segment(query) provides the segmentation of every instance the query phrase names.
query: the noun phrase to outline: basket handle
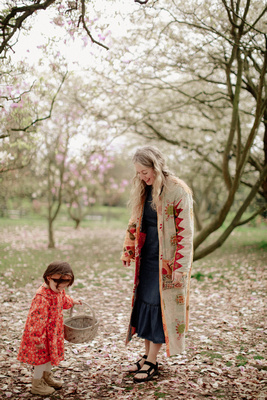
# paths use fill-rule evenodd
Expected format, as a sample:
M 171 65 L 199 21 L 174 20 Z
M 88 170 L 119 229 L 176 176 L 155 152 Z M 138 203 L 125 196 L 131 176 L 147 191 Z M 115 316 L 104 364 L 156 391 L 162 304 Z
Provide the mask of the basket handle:
M 94 309 L 87 303 L 83 301 L 81 305 L 84 305 L 85 304 L 90 310 L 92 314 L 93 320 L 93 324 L 95 324 L 95 320 L 96 320 Z M 69 312 L 71 318 L 73 314 L 74 304 L 73 307 L 71 307 L 69 311 Z M 80 304 L 75 304 L 75 306 L 76 306 Z

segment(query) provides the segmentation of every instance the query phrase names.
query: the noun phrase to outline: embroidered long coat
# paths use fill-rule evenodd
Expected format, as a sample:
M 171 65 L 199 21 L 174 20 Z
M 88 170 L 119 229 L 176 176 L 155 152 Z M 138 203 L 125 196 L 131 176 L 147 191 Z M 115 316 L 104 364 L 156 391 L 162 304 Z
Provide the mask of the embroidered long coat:
M 189 294 L 190 282 L 193 254 L 193 202 L 191 192 L 184 182 L 177 178 L 169 176 L 167 185 L 163 190 L 160 197 L 160 203 L 157 209 L 158 223 L 159 251 L 159 284 L 163 326 L 167 351 L 167 355 L 170 356 L 180 353 L 185 350 L 185 333 L 188 329 L 189 317 Z M 145 235 L 141 230 L 144 203 L 136 220 L 130 219 L 123 247 L 123 253 L 121 259 L 125 261 L 135 260 L 135 274 L 132 307 L 135 301 L 139 279 L 140 259 L 141 249 L 145 240 Z M 183 275 L 182 282 L 174 285 L 172 282 L 172 271 L 179 270 Z M 129 326 L 126 343 L 130 341 L 136 329 L 130 325 Z
M 65 290 L 59 293 L 54 292 L 43 284 L 37 291 L 32 301 L 26 322 L 24 331 L 18 354 L 18 360 L 25 363 L 33 365 L 39 365 L 44 364 L 50 361 L 52 365 L 58 365 L 60 361 L 64 359 L 64 337 L 63 314 L 63 309 L 70 309 L 73 305 L 73 300 L 70 296 L 66 295 Z M 44 344 L 46 348 L 38 349 L 37 350 L 36 345 Z

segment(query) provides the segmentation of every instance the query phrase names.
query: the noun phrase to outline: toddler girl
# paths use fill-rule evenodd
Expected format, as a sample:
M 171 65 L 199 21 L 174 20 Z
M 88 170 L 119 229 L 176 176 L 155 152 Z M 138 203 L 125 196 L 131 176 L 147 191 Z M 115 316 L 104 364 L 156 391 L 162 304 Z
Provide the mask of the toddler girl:
M 62 387 L 63 382 L 54 378 L 51 371 L 52 365 L 58 365 L 60 361 L 64 359 L 64 338 L 63 315 L 63 309 L 69 309 L 75 304 L 82 304 L 80 300 L 75 300 L 65 294 L 65 287 L 71 286 L 74 281 L 74 275 L 70 265 L 66 262 L 52 262 L 47 268 L 43 275 L 44 282 L 37 291 L 32 301 L 18 354 L 18 360 L 34 366 L 34 372 L 31 393 L 41 395 L 50 395 L 56 390 Z

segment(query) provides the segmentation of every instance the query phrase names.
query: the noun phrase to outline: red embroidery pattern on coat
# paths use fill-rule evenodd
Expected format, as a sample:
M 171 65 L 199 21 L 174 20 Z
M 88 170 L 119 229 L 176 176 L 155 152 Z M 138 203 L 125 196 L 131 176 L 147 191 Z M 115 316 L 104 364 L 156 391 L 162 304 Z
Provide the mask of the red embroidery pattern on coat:
M 174 207 L 174 211 L 176 228 L 177 236 L 177 245 L 174 260 L 174 266 L 173 270 L 175 270 L 180 268 L 183 266 L 177 261 L 184 257 L 181 253 L 180 250 L 181 250 L 185 247 L 181 244 L 180 243 L 184 238 L 181 234 L 184 230 L 184 229 L 181 225 L 183 218 L 180 218 L 179 216 L 183 210 L 182 208 L 179 208 L 179 206 L 181 202 L 181 199 L 178 204 L 175 206 Z
M 176 303 L 179 304 L 185 304 L 185 297 L 182 295 L 177 295 L 176 298 Z
M 42 285 L 37 291 L 32 301 L 26 322 L 22 339 L 18 354 L 18 360 L 25 363 L 33 365 L 39 365 L 44 364 L 50 361 L 52 365 L 58 365 L 60 361 L 64 359 L 64 339 L 63 316 L 63 309 L 70 309 L 73 305 L 73 299 L 66 294 L 64 289 L 61 293 L 56 293 Z M 42 349 L 37 349 L 35 345 L 43 344 L 46 346 Z

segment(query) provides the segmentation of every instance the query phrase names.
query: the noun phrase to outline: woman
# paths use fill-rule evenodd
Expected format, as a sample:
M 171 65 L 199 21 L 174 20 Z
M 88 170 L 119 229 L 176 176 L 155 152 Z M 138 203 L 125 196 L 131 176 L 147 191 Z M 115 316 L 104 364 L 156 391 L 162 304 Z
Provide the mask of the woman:
M 130 341 L 134 333 L 145 340 L 145 355 L 131 367 L 130 372 L 135 372 L 134 382 L 143 382 L 152 379 L 158 372 L 157 356 L 162 344 L 166 342 L 167 355 L 172 356 L 185 350 L 185 333 L 188 329 L 189 307 L 189 288 L 193 251 L 193 204 L 191 191 L 185 183 L 171 174 L 167 168 L 162 154 L 156 147 L 146 146 L 137 150 L 133 158 L 136 174 L 133 181 L 130 203 L 132 208 L 132 213 L 125 239 L 122 258 L 123 264 L 129 266 L 131 261 L 135 259 L 135 276 L 131 318 L 126 343 Z

